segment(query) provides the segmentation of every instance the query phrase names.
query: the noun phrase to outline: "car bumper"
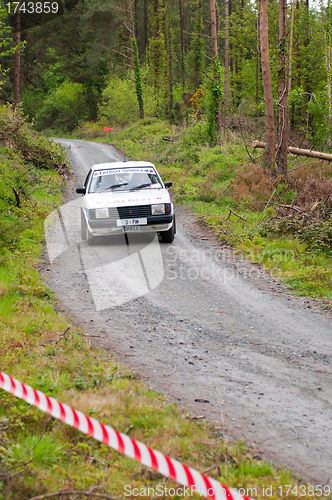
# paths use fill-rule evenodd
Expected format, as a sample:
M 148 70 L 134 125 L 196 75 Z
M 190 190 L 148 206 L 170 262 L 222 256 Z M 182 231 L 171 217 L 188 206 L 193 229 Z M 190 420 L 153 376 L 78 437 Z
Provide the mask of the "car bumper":
M 114 220 L 103 219 L 97 220 L 87 220 L 89 230 L 92 235 L 97 236 L 112 234 L 121 234 L 125 232 L 138 231 L 143 233 L 150 232 L 161 232 L 169 230 L 172 226 L 173 222 L 173 214 L 163 216 L 159 216 L 147 217 L 147 224 L 123 225 L 118 225 L 118 221 Z

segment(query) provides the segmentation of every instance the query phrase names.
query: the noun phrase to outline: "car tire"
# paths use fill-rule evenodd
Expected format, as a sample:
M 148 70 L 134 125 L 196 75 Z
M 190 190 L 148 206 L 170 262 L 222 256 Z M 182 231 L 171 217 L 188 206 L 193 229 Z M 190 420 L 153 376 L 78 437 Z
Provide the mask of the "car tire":
M 93 236 L 91 232 L 90 232 L 87 227 L 87 243 L 90 247 L 91 246 L 96 244 L 97 237 Z
M 88 230 L 85 218 L 82 210 L 81 213 L 81 239 L 84 241 L 86 241 L 88 236 Z
M 162 241 L 165 243 L 172 243 L 174 239 L 175 229 L 175 221 L 173 221 L 173 223 L 171 227 L 168 231 L 162 232 L 161 233 Z

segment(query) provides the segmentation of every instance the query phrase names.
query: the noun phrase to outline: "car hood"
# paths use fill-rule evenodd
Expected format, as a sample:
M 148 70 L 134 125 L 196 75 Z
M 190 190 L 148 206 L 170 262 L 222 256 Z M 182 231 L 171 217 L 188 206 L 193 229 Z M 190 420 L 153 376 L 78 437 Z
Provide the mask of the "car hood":
M 161 203 L 170 203 L 170 197 L 168 191 L 165 189 L 141 189 L 143 190 L 128 192 L 129 191 L 115 192 L 93 193 L 84 195 L 84 204 L 90 208 L 107 207 L 132 206 L 156 204 Z

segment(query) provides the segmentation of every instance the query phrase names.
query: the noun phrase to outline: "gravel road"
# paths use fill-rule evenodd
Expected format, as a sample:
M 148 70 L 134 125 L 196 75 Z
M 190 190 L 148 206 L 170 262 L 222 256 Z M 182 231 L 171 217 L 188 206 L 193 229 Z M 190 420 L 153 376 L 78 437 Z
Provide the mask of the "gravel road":
M 243 439 L 260 457 L 288 467 L 303 480 L 324 485 L 332 483 L 332 318 L 315 302 L 307 298 L 296 298 L 275 278 L 234 255 L 231 250 L 215 239 L 211 231 L 195 220 L 190 211 L 180 206 L 176 206 L 177 232 L 173 245 L 159 243 L 157 238 L 149 237 L 144 240 L 132 236 L 127 246 L 123 237 L 111 238 L 91 247 L 80 241 L 79 226 L 79 197 L 73 189 L 81 185 L 91 164 L 124 159 L 111 146 L 79 140 L 55 139 L 66 148 L 74 171 L 68 183 L 67 200 L 78 200 L 61 208 L 59 224 L 66 234 L 63 240 L 56 235 L 48 246 L 52 262 L 45 271 L 47 282 L 76 324 L 83 326 L 96 345 L 109 349 L 153 387 L 170 396 L 195 416 L 203 416 L 228 438 Z

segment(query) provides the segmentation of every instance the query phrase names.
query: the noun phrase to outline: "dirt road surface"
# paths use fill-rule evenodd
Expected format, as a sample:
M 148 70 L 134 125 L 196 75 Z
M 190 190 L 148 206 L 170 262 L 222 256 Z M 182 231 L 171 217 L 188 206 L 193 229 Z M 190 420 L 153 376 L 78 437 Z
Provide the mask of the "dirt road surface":
M 91 247 L 80 240 L 79 221 L 80 196 L 73 189 L 82 186 L 86 173 L 92 164 L 124 159 L 111 146 L 83 141 L 57 139 L 67 150 L 74 171 L 67 191 L 67 201 L 78 200 L 65 206 L 59 211 L 58 228 L 66 233 L 64 238 L 49 236 L 48 247 L 52 262 L 45 271 L 50 288 L 55 291 L 64 308 L 77 324 L 83 327 L 96 345 L 109 349 L 154 388 L 168 395 L 195 416 L 203 416 L 228 438 L 242 439 L 263 458 L 288 467 L 304 481 L 325 485 L 332 484 L 332 319 L 317 303 L 306 298 L 296 298 L 275 278 L 234 255 L 231 250 L 215 239 L 213 233 L 196 221 L 190 211 L 180 206 L 176 206 L 177 232 L 173 245 L 163 244 L 153 237 L 142 239 L 130 235 L 128 246 L 122 236 L 106 239 Z

